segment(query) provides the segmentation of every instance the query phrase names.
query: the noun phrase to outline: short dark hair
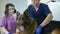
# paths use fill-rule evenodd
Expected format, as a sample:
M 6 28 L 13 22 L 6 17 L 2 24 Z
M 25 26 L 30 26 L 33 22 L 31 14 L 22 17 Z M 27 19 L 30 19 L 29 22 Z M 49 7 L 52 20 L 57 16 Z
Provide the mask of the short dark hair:
M 9 6 L 15 7 L 12 3 L 8 3 L 7 5 L 6 3 L 5 10 L 5 15 L 8 15 L 8 12 Z M 16 9 L 15 8 L 14 13 L 16 13 Z

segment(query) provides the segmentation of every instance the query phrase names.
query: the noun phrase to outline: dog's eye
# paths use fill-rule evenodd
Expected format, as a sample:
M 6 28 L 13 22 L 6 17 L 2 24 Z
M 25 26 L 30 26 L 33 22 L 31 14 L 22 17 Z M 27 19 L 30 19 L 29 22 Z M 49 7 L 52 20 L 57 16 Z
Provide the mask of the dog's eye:
M 24 21 L 22 20 L 20 20 L 19 23 L 20 25 L 24 25 Z

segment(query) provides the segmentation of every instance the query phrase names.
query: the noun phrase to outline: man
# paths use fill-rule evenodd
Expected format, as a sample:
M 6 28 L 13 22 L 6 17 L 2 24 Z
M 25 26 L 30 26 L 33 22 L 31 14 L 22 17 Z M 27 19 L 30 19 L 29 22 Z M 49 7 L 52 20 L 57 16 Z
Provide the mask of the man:
M 30 4 L 28 8 L 29 12 L 29 16 L 36 19 L 36 20 L 38 24 L 38 26 L 36 30 L 36 34 L 40 34 L 43 28 L 44 27 L 51 21 L 53 17 L 51 12 L 46 4 L 40 3 L 40 0 L 31 0 L 32 2 L 31 6 Z

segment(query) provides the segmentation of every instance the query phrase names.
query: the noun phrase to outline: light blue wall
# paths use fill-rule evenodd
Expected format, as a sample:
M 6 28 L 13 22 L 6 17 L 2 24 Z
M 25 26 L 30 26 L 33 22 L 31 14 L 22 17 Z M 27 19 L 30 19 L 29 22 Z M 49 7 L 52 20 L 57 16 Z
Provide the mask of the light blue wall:
M 15 6 L 17 10 L 18 11 L 22 14 L 27 7 L 27 0 L 9 0 L 9 3 L 13 3 Z

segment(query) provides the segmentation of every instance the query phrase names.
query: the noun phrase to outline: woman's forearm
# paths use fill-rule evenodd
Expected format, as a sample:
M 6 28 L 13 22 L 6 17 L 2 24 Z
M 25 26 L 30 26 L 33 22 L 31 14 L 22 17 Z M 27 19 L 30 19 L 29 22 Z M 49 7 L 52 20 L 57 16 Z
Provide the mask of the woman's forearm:
M 2 30 L 5 34 L 8 34 L 9 33 L 5 27 L 3 25 Z
M 52 14 L 48 14 L 48 15 L 45 19 L 40 25 L 44 26 L 43 27 L 47 25 L 52 19 L 53 18 Z

